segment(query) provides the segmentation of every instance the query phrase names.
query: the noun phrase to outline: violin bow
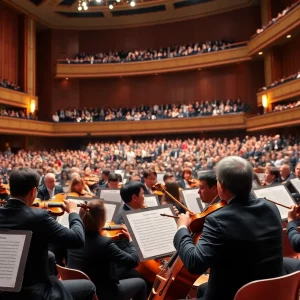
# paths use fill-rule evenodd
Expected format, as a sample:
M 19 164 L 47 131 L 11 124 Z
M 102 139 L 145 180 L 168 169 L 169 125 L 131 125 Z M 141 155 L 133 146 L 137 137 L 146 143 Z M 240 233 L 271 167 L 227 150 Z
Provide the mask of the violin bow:
M 265 196 L 264 199 L 279 206 L 289 209 L 293 208 L 291 206 L 287 206 L 285 205 L 274 201 L 266 198 Z

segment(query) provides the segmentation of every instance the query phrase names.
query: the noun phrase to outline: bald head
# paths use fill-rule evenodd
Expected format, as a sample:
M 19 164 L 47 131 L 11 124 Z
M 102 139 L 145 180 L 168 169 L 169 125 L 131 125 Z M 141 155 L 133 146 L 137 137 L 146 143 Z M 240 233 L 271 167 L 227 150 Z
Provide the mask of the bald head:
M 281 164 L 280 171 L 280 175 L 282 180 L 285 181 L 288 176 L 290 175 L 290 166 L 287 164 L 283 164 L 282 166 Z
M 48 189 L 52 191 L 54 189 L 55 185 L 55 175 L 52 173 L 47 173 L 44 178 L 44 181 L 45 185 L 47 188 Z

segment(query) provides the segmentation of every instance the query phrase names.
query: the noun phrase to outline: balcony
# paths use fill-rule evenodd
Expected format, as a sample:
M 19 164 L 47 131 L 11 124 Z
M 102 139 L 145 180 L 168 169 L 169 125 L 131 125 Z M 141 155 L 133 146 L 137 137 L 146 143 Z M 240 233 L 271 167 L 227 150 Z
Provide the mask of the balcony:
M 35 100 L 35 107 L 37 110 L 38 104 L 38 98 L 35 96 L 30 95 L 25 93 L 19 92 L 9 89 L 0 87 L 0 103 L 13 106 L 25 108 L 29 109 L 30 108 L 31 100 Z
M 214 131 L 240 129 L 245 129 L 245 114 L 241 113 L 239 114 L 235 114 L 220 116 L 209 117 L 189 118 L 169 120 L 141 121 L 102 122 L 86 123 L 54 123 L 5 117 L 0 117 L 0 133 L 17 134 L 22 134 L 40 136 L 64 137 L 95 136 L 110 136 L 133 135 L 138 135 L 153 134 L 194 132 L 209 131 Z
M 233 44 L 230 49 L 203 54 L 194 55 L 177 58 L 137 62 L 101 64 L 68 64 L 64 63 L 60 60 L 57 61 L 56 70 L 56 78 L 92 78 L 126 76 L 153 74 L 189 70 L 220 65 L 230 64 L 238 62 L 250 60 L 251 58 L 248 54 L 248 49 L 244 42 L 241 43 Z
M 269 104 L 278 102 L 283 100 L 290 99 L 292 98 L 300 95 L 300 78 L 281 84 L 277 86 L 261 92 L 257 93 L 257 106 L 260 107 L 262 106 L 262 99 L 263 95 L 267 95 L 268 102 Z
M 248 42 L 248 47 L 250 57 L 251 56 L 256 54 L 260 51 L 275 44 L 279 40 L 287 34 L 292 34 L 295 29 L 296 31 L 300 24 L 300 5 L 297 6 L 285 16 L 283 17 L 275 23 L 258 35 L 256 35 L 253 39 Z
M 255 131 L 268 129 L 288 126 L 292 126 L 299 125 L 300 123 L 300 107 L 277 112 L 275 112 L 263 115 L 250 118 L 246 120 L 246 123 L 247 131 Z

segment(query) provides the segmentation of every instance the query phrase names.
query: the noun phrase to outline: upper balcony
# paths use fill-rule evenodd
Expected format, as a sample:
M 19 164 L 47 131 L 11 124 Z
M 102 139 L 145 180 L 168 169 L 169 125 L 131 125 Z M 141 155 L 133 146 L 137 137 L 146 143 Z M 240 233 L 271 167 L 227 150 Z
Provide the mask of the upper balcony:
M 5 88 L 0 87 L 0 103 L 12 106 L 20 107 L 24 108 L 29 109 L 33 102 L 34 100 L 35 109 L 39 108 L 38 107 L 38 97 L 21 92 Z
M 56 68 L 56 78 L 75 78 L 108 77 L 127 76 L 153 74 L 182 71 L 185 70 L 194 70 L 199 68 L 210 67 L 218 65 L 230 64 L 250 60 L 251 58 L 248 54 L 248 49 L 245 42 L 235 44 L 231 44 L 229 49 L 220 51 L 174 58 L 170 58 L 161 60 L 157 60 L 136 62 L 120 63 L 96 64 L 76 64 L 68 63 L 64 60 L 58 60 Z
M 249 56 L 252 56 L 265 49 L 276 44 L 278 42 L 284 37 L 288 34 L 292 34 L 294 32 L 299 30 L 300 22 L 300 2 L 298 5 L 291 11 L 269 27 L 259 34 L 254 36 L 248 43 Z

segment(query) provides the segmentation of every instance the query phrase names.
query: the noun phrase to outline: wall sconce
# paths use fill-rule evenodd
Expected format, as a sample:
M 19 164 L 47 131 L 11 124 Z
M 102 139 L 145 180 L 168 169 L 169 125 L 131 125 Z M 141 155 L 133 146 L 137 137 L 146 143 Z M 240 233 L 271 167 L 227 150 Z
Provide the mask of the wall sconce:
M 268 99 L 266 94 L 262 95 L 262 104 L 264 108 L 267 108 L 268 106 Z
M 31 99 L 30 106 L 30 112 L 33 113 L 35 112 L 36 106 L 36 101 L 33 99 Z

